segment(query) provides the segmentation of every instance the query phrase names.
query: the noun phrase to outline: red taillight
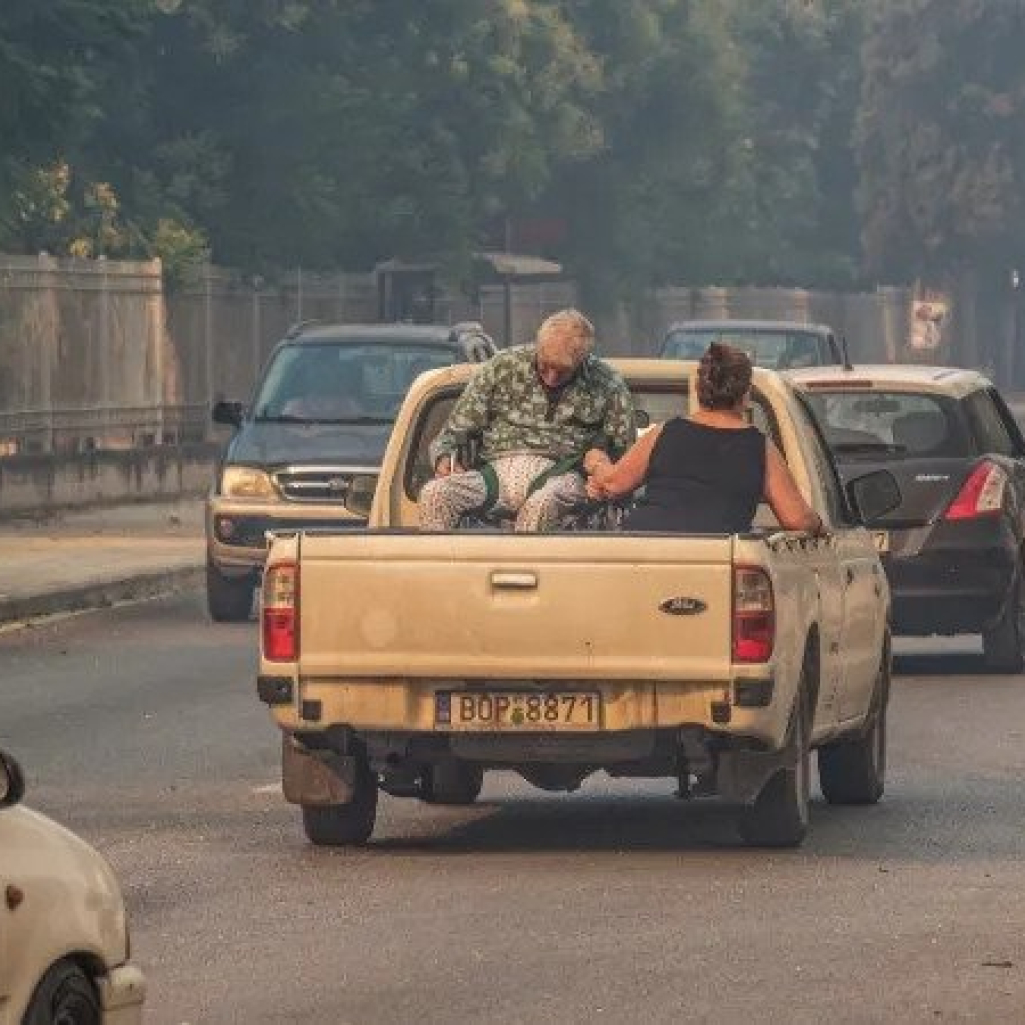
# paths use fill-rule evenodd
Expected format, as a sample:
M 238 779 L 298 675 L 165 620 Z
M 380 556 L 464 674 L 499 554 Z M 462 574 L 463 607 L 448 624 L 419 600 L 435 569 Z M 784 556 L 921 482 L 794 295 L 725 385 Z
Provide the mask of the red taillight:
M 761 568 L 736 567 L 734 574 L 733 607 L 733 661 L 737 663 L 761 663 L 770 660 L 774 648 L 775 618 L 774 596 L 771 581 L 767 573 Z
M 263 655 L 269 661 L 292 662 L 299 658 L 299 567 L 293 563 L 281 563 L 267 568 L 264 577 L 261 607 Z
M 995 515 L 999 515 L 1003 507 L 1004 494 L 1008 481 L 1008 476 L 1002 468 L 989 461 L 983 461 L 973 471 L 948 509 L 945 518 L 949 520 L 963 520 Z

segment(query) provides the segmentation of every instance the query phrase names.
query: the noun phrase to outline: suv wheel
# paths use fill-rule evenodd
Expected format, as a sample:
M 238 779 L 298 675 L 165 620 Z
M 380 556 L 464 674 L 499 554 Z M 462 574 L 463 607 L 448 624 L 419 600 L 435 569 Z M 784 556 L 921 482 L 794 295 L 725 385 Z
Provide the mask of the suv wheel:
M 253 606 L 255 583 L 253 576 L 249 574 L 240 578 L 227 577 L 219 571 L 209 558 L 206 567 L 206 581 L 208 610 L 211 617 L 215 622 L 243 622 L 249 619 Z

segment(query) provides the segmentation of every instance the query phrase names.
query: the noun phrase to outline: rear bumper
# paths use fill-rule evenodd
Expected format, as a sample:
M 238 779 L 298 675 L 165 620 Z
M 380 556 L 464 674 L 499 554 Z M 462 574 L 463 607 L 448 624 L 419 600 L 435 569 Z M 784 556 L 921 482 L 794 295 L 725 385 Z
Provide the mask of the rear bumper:
M 1019 546 L 1011 528 L 1006 522 L 990 521 L 970 524 L 941 524 L 933 527 L 916 552 L 913 531 L 903 532 L 904 538 L 894 536 L 892 554 L 883 560 L 892 592 L 892 618 L 894 633 L 906 635 L 925 636 L 935 634 L 980 633 L 991 626 L 1002 614 L 1018 569 Z
M 145 979 L 140 969 L 129 962 L 111 971 L 96 981 L 103 1011 L 103 1025 L 141 1025 L 143 1018 L 143 1007 L 146 991 Z
M 542 734 L 550 743 L 572 745 L 617 734 L 670 730 L 695 726 L 726 736 L 744 737 L 771 748 L 782 746 L 795 693 L 773 678 L 767 667 L 745 667 L 729 682 L 653 681 L 544 681 L 543 693 L 564 690 L 598 691 L 602 698 L 601 728 L 591 731 L 566 731 L 555 729 Z M 288 733 L 326 732 L 340 728 L 362 734 L 397 733 L 439 737 L 465 745 L 471 737 L 500 736 L 505 748 L 514 748 L 519 738 L 523 738 L 525 751 L 536 746 L 525 731 L 506 731 L 496 734 L 446 728 L 436 721 L 435 692 L 459 690 L 458 682 L 422 678 L 304 679 L 299 687 L 280 688 L 281 696 L 267 702 L 278 725 Z M 262 677 L 264 695 L 270 695 L 266 677 Z M 274 667 L 264 663 L 263 670 L 270 673 Z M 500 688 L 498 681 L 490 681 L 492 687 Z
M 243 576 L 263 567 L 267 552 L 266 532 L 317 528 L 340 529 L 366 527 L 367 519 L 354 516 L 343 507 L 317 504 L 278 502 L 244 502 L 212 495 L 207 501 L 206 518 L 206 532 L 208 552 L 211 562 L 226 576 Z

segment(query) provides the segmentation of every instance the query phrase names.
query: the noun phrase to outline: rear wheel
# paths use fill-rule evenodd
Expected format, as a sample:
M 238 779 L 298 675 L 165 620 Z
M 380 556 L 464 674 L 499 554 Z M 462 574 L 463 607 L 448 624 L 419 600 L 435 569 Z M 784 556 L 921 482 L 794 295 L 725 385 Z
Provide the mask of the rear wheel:
M 302 805 L 302 812 L 304 830 L 310 842 L 319 846 L 361 846 L 369 840 L 375 826 L 378 801 L 378 789 L 376 779 L 364 755 L 358 761 L 353 799 L 350 803 L 342 805 Z
M 983 633 L 984 654 L 986 665 L 991 671 L 999 673 L 1020 673 L 1025 667 L 1025 590 L 1020 575 L 1016 579 L 1001 618 L 992 628 Z
M 797 758 L 794 767 L 779 769 L 768 781 L 753 804 L 742 812 L 738 824 L 741 837 L 749 845 L 765 847 L 795 847 L 800 845 L 806 835 L 809 820 L 810 780 L 809 740 L 811 711 L 809 707 L 807 669 L 802 678 L 790 725 L 790 745 Z
M 208 558 L 206 569 L 207 601 L 210 617 L 217 622 L 242 622 L 248 620 L 252 609 L 255 585 L 254 579 L 250 573 L 241 578 L 226 577 Z
M 424 782 L 423 800 L 429 804 L 459 806 L 472 804 L 480 795 L 483 785 L 484 774 L 482 768 L 455 761 L 450 761 L 433 765 L 425 775 Z
M 91 981 L 80 967 L 70 960 L 61 960 L 54 964 L 41 979 L 34 992 L 23 1021 L 24 1025 L 101 1025 L 102 1014 L 97 993 Z
M 890 677 L 890 663 L 888 649 L 884 656 L 876 686 L 869 726 L 865 732 L 820 749 L 818 755 L 820 785 L 824 797 L 830 804 L 863 805 L 878 803 L 884 792 L 886 767 L 887 719 Z

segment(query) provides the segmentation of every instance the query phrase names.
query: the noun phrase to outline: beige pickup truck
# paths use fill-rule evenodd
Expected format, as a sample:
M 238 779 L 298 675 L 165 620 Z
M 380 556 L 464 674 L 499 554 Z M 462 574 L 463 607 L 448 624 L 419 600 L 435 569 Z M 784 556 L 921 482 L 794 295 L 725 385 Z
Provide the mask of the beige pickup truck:
M 474 369 L 461 366 L 425 373 L 412 385 L 388 444 L 367 530 L 278 533 L 272 540 L 261 596 L 261 658 L 257 690 L 283 732 L 283 783 L 286 800 L 301 805 L 306 834 L 314 844 L 361 845 L 373 832 L 379 791 L 439 804 L 468 804 L 478 796 L 486 770 L 511 769 L 544 791 L 572 791 L 597 770 L 619 778 L 669 778 L 683 798 L 717 797 L 737 806 L 740 834 L 752 845 L 781 846 L 800 844 L 808 824 L 811 750 L 816 750 L 822 792 L 832 803 L 872 804 L 883 794 L 890 663 L 888 589 L 871 533 L 860 524 L 900 501 L 893 476 L 878 472 L 842 487 L 818 430 L 800 396 L 777 374 L 755 371 L 752 418 L 781 448 L 802 490 L 830 527 L 823 538 L 782 533 L 766 507 L 748 536 L 633 535 L 614 528 L 613 516 L 538 536 L 485 526 L 440 535 L 417 532 L 417 495 L 430 474 L 428 447 Z M 686 413 L 694 364 L 673 361 L 613 360 L 631 388 L 641 424 Z

